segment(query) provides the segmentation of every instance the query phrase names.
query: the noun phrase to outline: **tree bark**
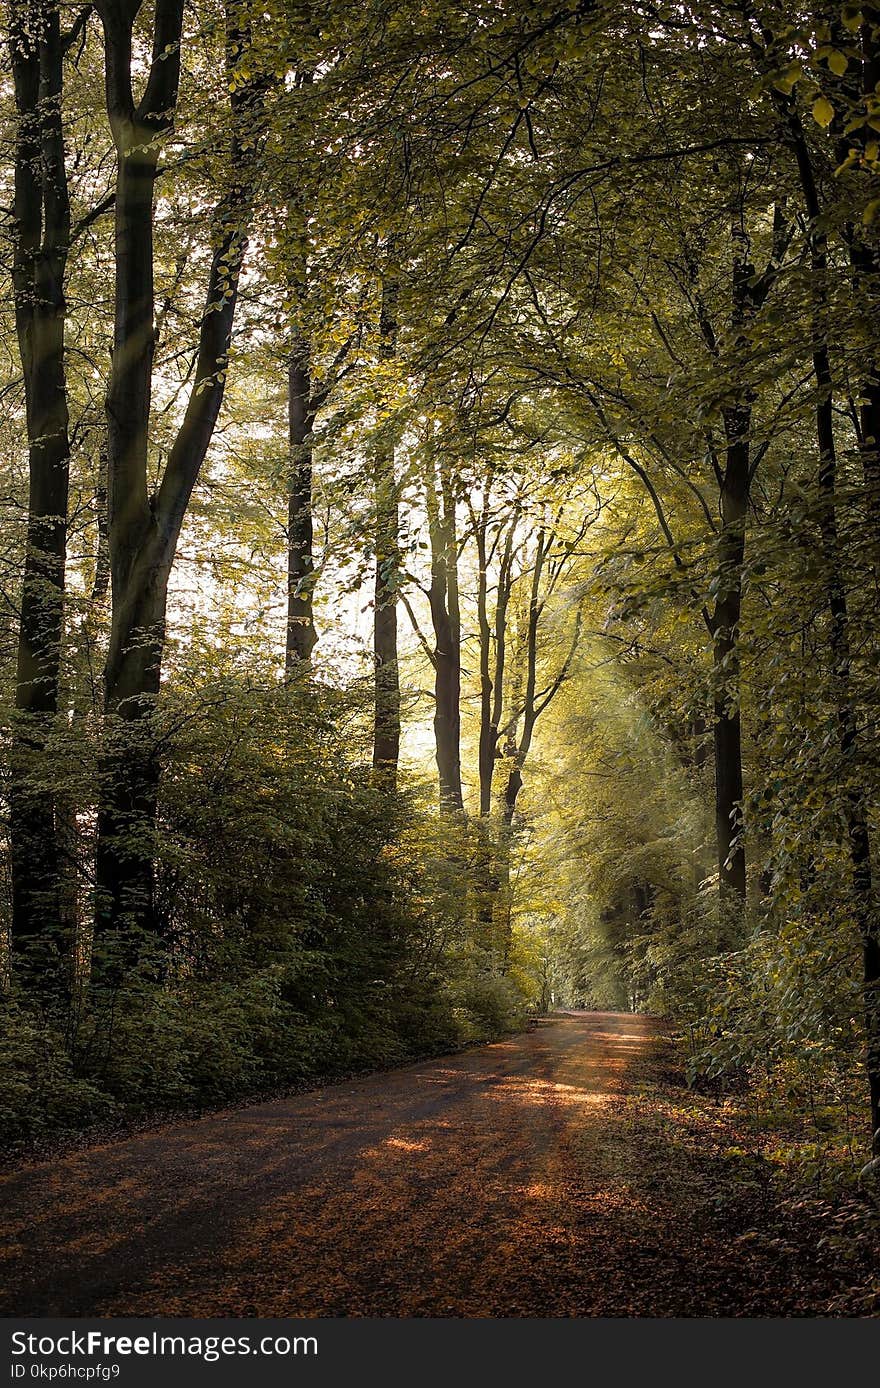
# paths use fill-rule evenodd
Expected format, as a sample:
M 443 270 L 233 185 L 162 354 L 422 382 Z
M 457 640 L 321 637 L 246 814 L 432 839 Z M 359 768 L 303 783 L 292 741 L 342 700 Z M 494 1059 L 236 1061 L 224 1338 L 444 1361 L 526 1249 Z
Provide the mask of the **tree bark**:
M 121 1 L 100 6 L 105 38 L 106 109 L 117 155 L 115 202 L 115 306 L 114 339 L 106 404 L 108 435 L 108 538 L 111 581 L 111 628 L 104 680 L 108 729 L 103 760 L 96 861 L 96 937 L 153 923 L 152 833 L 158 778 L 148 722 L 158 690 L 168 577 L 173 549 L 173 525 L 167 517 L 161 529 L 155 499 L 148 495 L 148 448 L 154 348 L 154 289 L 153 244 L 154 190 L 160 141 L 171 132 L 177 101 L 181 60 L 183 0 L 158 0 L 154 22 L 153 60 L 143 97 L 136 106 L 132 86 L 132 32 L 137 6 Z
M 478 767 L 481 817 L 487 818 L 492 812 L 493 787 L 504 702 L 507 646 L 507 618 L 512 588 L 514 541 L 521 511 L 520 503 L 516 503 L 508 526 L 499 563 L 494 617 L 490 622 L 488 598 L 488 570 L 489 566 L 488 525 L 489 489 L 492 481 L 488 477 L 483 511 L 477 521 L 475 529 L 478 557 L 478 580 L 477 599 L 480 654 L 480 730 L 478 754 Z
M 815 416 L 819 461 L 820 522 L 828 612 L 831 676 L 843 773 L 849 777 L 845 790 L 845 811 L 857 921 L 861 937 L 867 1072 L 872 1133 L 880 1132 L 880 925 L 872 867 L 868 808 L 857 767 L 858 745 L 858 720 L 853 692 L 849 610 L 837 518 L 837 456 L 833 422 L 833 379 L 826 326 L 828 257 L 827 237 L 821 222 L 821 206 L 811 156 L 799 118 L 790 110 L 788 122 L 808 219 L 810 260 L 817 300 L 817 311 L 813 331 L 812 357 L 817 396 Z M 870 369 L 861 411 L 861 441 L 868 512 L 877 522 L 877 443 L 880 427 L 880 381 L 875 401 L 871 384 L 877 363 Z
M 542 709 L 537 705 L 537 669 L 538 631 L 543 605 L 541 598 L 541 583 L 548 550 L 548 536 L 543 528 L 538 531 L 529 602 L 525 649 L 526 665 L 521 728 L 517 742 L 515 730 L 512 734 L 512 764 L 505 787 L 502 814 L 504 829 L 508 835 L 512 827 L 518 797 L 523 784 L 523 770 L 531 745 L 537 720 Z
M 401 722 L 397 616 L 400 566 L 398 489 L 395 468 L 395 449 L 392 435 L 387 427 L 381 429 L 375 444 L 373 466 L 375 517 L 375 564 L 373 617 L 374 711 L 373 766 L 382 781 L 392 786 L 396 784 L 400 752 Z M 390 271 L 383 280 L 380 320 L 380 357 L 389 361 L 396 351 L 397 321 L 397 284 Z
M 871 847 L 867 808 L 857 767 L 858 727 L 852 692 L 848 602 L 842 564 L 837 519 L 837 466 L 832 414 L 833 390 L 827 347 L 820 339 L 813 350 L 818 395 L 816 417 L 819 454 L 820 519 L 829 617 L 829 641 L 842 771 L 848 782 L 845 786 L 845 812 L 857 918 L 862 945 L 869 1091 L 872 1132 L 880 1130 L 880 933 L 872 874 Z
M 24 380 L 29 460 L 28 521 L 17 654 L 14 739 L 10 793 L 10 831 L 12 866 L 12 949 L 15 963 L 30 962 L 37 982 L 53 987 L 68 970 L 59 896 L 59 841 L 54 794 L 44 787 L 46 742 L 57 714 L 63 625 L 70 446 L 65 359 L 66 309 L 64 283 L 70 236 L 70 217 L 61 108 L 64 52 L 58 5 L 49 0 L 11 0 L 10 45 L 17 119 L 15 147 L 13 222 L 13 280 L 16 328 Z
M 847 819 L 861 941 L 871 1125 L 876 1153 L 880 1129 L 880 923 L 875 886 L 872 879 L 871 847 L 867 806 L 857 777 L 848 795 Z M 877 333 L 880 310 L 880 253 L 875 240 L 872 245 L 857 234 L 850 245 L 857 288 L 865 298 L 861 311 L 870 343 L 870 357 L 862 384 L 859 439 L 868 509 L 875 536 L 880 536 L 880 338 Z M 833 632 L 838 629 L 839 651 L 831 650 L 839 684 L 838 715 L 841 751 L 846 762 L 854 766 L 856 754 L 857 724 L 850 686 L 850 654 L 845 586 L 839 573 L 835 580 L 833 569 L 829 581 L 839 592 L 835 612 L 828 597 Z M 861 33 L 861 90 L 866 103 L 876 97 L 880 76 L 880 6 L 866 5 Z M 829 532 L 827 546 L 831 553 L 839 555 L 834 504 L 836 472 L 832 429 L 830 436 L 832 448 L 822 481 L 833 531 Z M 830 390 L 826 408 L 829 431 L 832 423 Z M 873 137 L 874 131 L 865 127 L 860 138 Z M 819 212 L 818 199 L 814 196 L 815 211 Z
M 746 529 L 751 482 L 751 435 L 754 392 L 746 380 L 740 386 L 738 400 L 723 411 L 726 455 L 719 496 L 721 524 L 718 542 L 717 593 L 709 624 L 713 639 L 714 699 L 715 807 L 719 897 L 737 920 L 744 916 L 747 884 L 745 848 L 742 842 L 743 767 L 740 686 L 739 629 L 741 619 Z M 748 255 L 748 239 L 740 218 L 733 223 L 731 234 L 733 253 L 730 332 L 734 354 L 741 359 L 740 369 L 745 372 L 749 346 L 746 330 L 776 280 L 789 238 L 785 221 L 777 207 L 774 217 L 773 249 L 764 272 L 758 277 Z
M 737 910 L 744 904 L 746 893 L 746 866 L 744 846 L 736 841 L 741 832 L 741 808 L 743 793 L 742 736 L 739 700 L 740 665 L 738 645 L 742 603 L 742 569 L 745 547 L 745 530 L 749 490 L 749 448 L 750 407 L 742 407 L 725 413 L 727 440 L 726 466 L 721 493 L 721 525 L 717 579 L 719 587 L 712 616 L 715 683 L 713 737 L 715 760 L 715 810 L 718 872 L 721 896 Z
M 860 314 L 867 339 L 865 354 L 866 368 L 860 388 L 859 441 L 869 514 L 875 537 L 880 537 L 880 331 L 877 326 L 880 315 L 880 251 L 875 240 L 864 237 L 862 226 L 856 226 L 850 235 L 850 256 L 857 295 L 861 295 Z M 864 5 L 863 10 L 865 21 L 860 31 L 861 61 L 859 65 L 860 93 L 867 115 L 867 103 L 875 99 L 880 78 L 880 9 L 877 5 Z M 860 141 L 863 150 L 868 141 L 877 139 L 873 127 L 865 126 L 846 137 L 846 147 Z
M 461 734 L 461 640 L 456 516 L 451 477 L 442 461 L 440 467 L 440 496 L 430 482 L 427 491 L 432 562 L 429 600 L 435 639 L 434 661 L 435 683 L 435 703 L 434 730 L 441 810 L 459 814 L 464 808 L 462 787 L 460 742 Z
M 314 563 L 313 508 L 313 467 L 312 438 L 314 423 L 309 343 L 301 333 L 295 333 L 288 368 L 288 421 L 289 427 L 287 619 L 285 668 L 288 679 L 297 668 L 309 664 L 317 638 L 313 614 Z
M 487 537 L 490 482 L 487 482 L 482 512 L 476 526 L 476 538 L 478 562 L 477 593 L 480 687 L 480 729 L 478 750 L 479 804 L 480 817 L 485 819 L 490 815 L 498 733 L 497 723 L 493 726 L 493 693 L 495 686 L 491 670 L 491 631 L 488 609 L 488 556 Z

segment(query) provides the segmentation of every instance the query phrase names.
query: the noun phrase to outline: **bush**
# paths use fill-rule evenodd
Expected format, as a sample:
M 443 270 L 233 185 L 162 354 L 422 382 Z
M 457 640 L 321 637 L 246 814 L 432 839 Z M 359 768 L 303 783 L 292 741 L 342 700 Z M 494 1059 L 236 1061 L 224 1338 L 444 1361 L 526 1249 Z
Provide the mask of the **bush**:
M 0 1016 L 0 1143 L 11 1146 L 37 1141 L 47 1133 L 76 1130 L 111 1116 L 116 1108 L 113 1098 L 98 1085 L 76 1073 L 62 1033 L 19 1006 L 12 1005 L 5 1008 Z
M 482 972 L 472 967 L 448 985 L 446 992 L 459 1032 L 459 1038 L 463 1043 L 497 1038 L 523 1025 L 526 1011 L 525 1000 L 510 979 L 502 974 L 488 971 Z

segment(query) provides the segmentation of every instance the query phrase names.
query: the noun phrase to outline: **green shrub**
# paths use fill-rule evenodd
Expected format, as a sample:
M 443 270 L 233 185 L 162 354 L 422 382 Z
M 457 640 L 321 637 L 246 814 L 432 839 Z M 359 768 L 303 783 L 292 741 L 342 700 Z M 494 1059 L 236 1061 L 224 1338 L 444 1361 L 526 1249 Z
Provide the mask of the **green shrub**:
M 493 1039 L 513 1030 L 524 1023 L 526 1010 L 525 1001 L 510 979 L 499 973 L 478 971 L 472 968 L 448 985 L 447 993 L 459 1030 L 459 1038 L 463 1042 Z
M 35 1141 L 48 1133 L 76 1130 L 112 1116 L 116 1107 L 113 1098 L 98 1085 L 76 1072 L 62 1033 L 19 1006 L 9 1004 L 0 1015 L 0 1144 L 11 1145 Z

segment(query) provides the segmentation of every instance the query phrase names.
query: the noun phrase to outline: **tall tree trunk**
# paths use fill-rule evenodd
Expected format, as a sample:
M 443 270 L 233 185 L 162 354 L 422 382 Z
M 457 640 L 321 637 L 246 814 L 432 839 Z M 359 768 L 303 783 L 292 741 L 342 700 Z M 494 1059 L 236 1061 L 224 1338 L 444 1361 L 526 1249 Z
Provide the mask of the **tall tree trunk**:
M 440 463 L 440 497 L 430 483 L 427 490 L 432 561 L 429 598 L 435 641 L 434 659 L 435 687 L 434 735 L 441 809 L 454 813 L 463 811 L 460 741 L 461 735 L 461 640 L 456 515 L 451 476 L 445 465 Z
M 866 352 L 867 369 L 860 385 L 859 424 L 859 450 L 861 455 L 868 511 L 875 540 L 880 536 L 880 331 L 877 326 L 880 319 L 880 255 L 875 248 L 867 245 L 859 237 L 852 242 L 850 249 L 857 290 L 863 301 L 862 308 L 866 331 L 870 335 L 871 345 Z
M 862 944 L 867 1048 L 867 1063 L 872 1131 L 880 1131 L 880 934 L 872 875 L 871 849 L 867 809 L 857 764 L 858 728 L 852 693 L 848 602 L 844 578 L 837 521 L 837 469 L 832 410 L 833 390 L 827 347 L 820 338 L 813 349 L 818 395 L 816 414 L 819 455 L 820 517 L 829 619 L 829 638 L 833 687 L 843 774 L 846 778 L 845 811 L 857 917 Z
M 475 527 L 479 565 L 477 597 L 480 656 L 480 727 L 478 763 L 481 817 L 488 817 L 492 811 L 493 787 L 504 704 L 507 645 L 507 619 L 512 588 L 514 543 L 522 505 L 517 501 L 508 525 L 499 564 L 494 617 L 490 623 L 488 597 L 489 588 L 488 579 L 489 556 L 488 537 L 488 517 L 490 477 L 487 481 L 484 508 Z M 494 643 L 494 663 L 492 657 Z
M 152 724 L 164 645 L 168 581 L 184 517 L 222 405 L 239 278 L 253 196 L 254 166 L 261 140 L 265 86 L 257 77 L 233 85 L 234 134 L 228 160 L 229 182 L 214 215 L 213 251 L 201 324 L 193 387 L 157 493 L 147 496 L 147 467 L 154 340 L 153 243 L 153 199 L 158 143 L 169 132 L 177 103 L 183 0 L 156 0 L 152 65 L 141 102 L 135 107 L 132 91 L 131 7 L 104 3 L 107 109 L 117 153 L 115 334 L 107 401 L 109 546 L 112 600 L 111 631 L 105 675 L 105 707 L 108 719 L 97 849 L 96 936 L 125 939 L 122 964 L 136 945 L 139 931 L 154 931 L 153 863 L 159 768 Z M 230 69 L 236 66 L 246 37 L 230 22 L 226 44 Z
M 383 446 L 374 464 L 374 477 L 376 512 L 376 566 L 374 590 L 373 651 L 374 659 L 374 715 L 373 766 L 390 785 L 396 781 L 400 752 L 401 722 L 397 616 L 397 589 L 399 565 L 399 514 L 393 448 Z
M 744 847 L 735 841 L 741 830 L 741 806 L 743 794 L 742 745 L 740 694 L 739 628 L 742 603 L 742 574 L 749 489 L 749 448 L 750 408 L 742 407 L 726 411 L 727 454 L 721 497 L 721 523 L 717 577 L 719 588 L 712 616 L 715 683 L 713 735 L 715 760 L 715 810 L 718 872 L 721 895 L 735 911 L 744 904 L 746 892 L 746 867 Z
M 791 238 L 791 227 L 778 204 L 774 211 L 772 249 L 764 271 L 758 275 L 750 259 L 750 244 L 745 225 L 745 205 L 741 203 L 731 225 L 732 261 L 730 335 L 734 367 L 739 377 L 736 401 L 722 410 L 726 453 L 719 494 L 721 526 L 717 544 L 716 597 L 713 612 L 703 614 L 713 642 L 715 805 L 719 897 L 733 925 L 744 920 L 747 883 L 746 860 L 742 837 L 743 763 L 739 647 L 747 518 L 752 478 L 751 437 L 755 391 L 748 378 L 749 327 L 775 284 Z M 713 356 L 718 354 L 718 343 L 709 320 L 702 314 L 700 328 Z
M 177 100 L 181 60 L 182 0 L 158 0 L 154 22 L 153 62 L 142 101 L 136 106 L 132 88 L 132 7 L 121 3 L 104 5 L 106 104 L 117 157 L 115 208 L 115 315 L 113 353 L 106 402 L 108 433 L 108 531 L 112 597 L 110 639 L 104 678 L 108 730 L 103 764 L 96 864 L 96 935 L 153 924 L 152 834 L 158 779 L 149 720 L 158 691 L 164 635 L 168 577 L 173 551 L 173 525 L 166 522 L 161 533 L 155 498 L 148 496 L 148 450 L 154 344 L 153 203 L 160 140 L 171 131 Z
M 816 393 L 816 432 L 819 456 L 820 520 L 829 626 L 831 677 L 843 773 L 849 779 L 845 789 L 845 810 L 856 912 L 862 946 L 862 957 L 867 1068 L 872 1133 L 880 1132 L 880 926 L 872 868 L 868 809 L 857 767 L 858 745 L 858 721 L 853 693 L 849 610 L 837 518 L 837 457 L 833 423 L 833 380 L 826 327 L 828 256 L 827 238 L 821 222 L 821 205 L 809 149 L 797 114 L 789 110 L 788 121 L 809 223 L 809 250 L 817 300 L 812 349 Z M 870 372 L 861 415 L 861 438 L 869 512 L 877 521 L 877 478 L 871 471 L 876 465 L 878 435 L 869 432 L 880 427 L 880 391 L 877 400 L 878 416 L 871 415 L 874 407 Z
M 548 551 L 547 535 L 543 527 L 538 533 L 532 575 L 525 643 L 525 677 L 521 727 L 517 741 L 515 728 L 512 734 L 512 764 L 505 787 L 502 814 L 504 829 L 508 837 L 512 827 L 517 802 L 523 783 L 523 771 L 532 743 L 535 726 L 541 710 L 537 703 L 537 674 L 538 630 L 543 607 L 541 596 L 542 578 Z
M 67 1030 L 68 1047 L 75 1050 L 77 1033 L 85 1008 L 91 964 L 93 921 L 84 911 L 83 864 L 94 857 L 93 803 L 78 801 L 74 795 L 62 794 L 59 805 L 65 862 L 62 866 L 63 906 L 65 924 L 72 942 L 72 985 Z M 99 641 L 99 629 L 104 619 L 110 580 L 107 513 L 107 444 L 102 444 L 99 456 L 99 471 L 94 498 L 96 539 L 93 575 L 87 605 L 70 643 L 70 667 L 73 675 L 72 728 L 82 732 L 88 719 L 95 711 L 95 690 L 93 682 L 92 660 Z M 88 828 L 80 821 L 80 812 L 85 809 Z
M 480 684 L 480 728 L 478 748 L 479 808 L 480 819 L 476 841 L 475 886 L 478 902 L 478 919 L 490 936 L 496 920 L 501 889 L 508 876 L 509 847 L 505 827 L 492 820 L 494 781 L 504 704 L 507 642 L 507 616 L 511 597 L 514 541 L 522 505 L 517 501 L 509 518 L 499 561 L 494 616 L 490 621 L 489 604 L 489 566 L 502 537 L 497 533 L 491 547 L 489 542 L 493 473 L 489 469 L 483 487 L 483 504 L 479 516 L 472 513 L 478 560 L 477 602 Z
M 851 229 L 849 241 L 850 256 L 861 319 L 867 340 L 863 350 L 865 369 L 859 392 L 859 445 L 862 459 L 868 509 L 875 538 L 880 537 L 880 326 L 880 251 L 875 237 L 866 236 L 864 226 L 860 222 Z M 880 80 L 880 5 L 863 5 L 864 22 L 860 32 L 861 62 L 848 70 L 845 81 L 850 81 L 850 73 L 858 73 L 858 90 L 851 93 L 854 103 L 862 99 L 864 115 L 869 115 L 869 103 L 875 100 Z M 840 156 L 843 160 L 853 146 L 864 152 L 868 141 L 876 141 L 876 129 L 866 124 L 844 136 L 840 142 Z
M 380 431 L 374 447 L 373 470 L 375 514 L 375 565 L 373 617 L 374 709 L 373 765 L 380 778 L 393 787 L 396 781 L 400 752 L 401 721 L 397 616 L 400 569 L 398 488 L 396 476 L 394 439 L 387 427 Z M 380 322 L 380 357 L 390 361 L 396 350 L 397 320 L 397 284 L 392 272 L 388 272 L 383 280 Z
M 509 956 L 512 934 L 510 861 L 514 837 L 514 819 L 517 803 L 523 784 L 523 772 L 531 746 L 540 709 L 537 704 L 537 671 L 538 631 L 543 604 L 540 597 L 542 576 L 547 552 L 545 531 L 541 529 L 538 535 L 531 585 L 525 644 L 525 673 L 520 726 L 512 729 L 509 735 L 509 753 L 512 759 L 503 795 L 495 865 L 495 897 L 502 905 L 501 936 L 503 961 L 506 967 Z
M 492 634 L 488 610 L 489 573 L 488 533 L 492 480 L 491 471 L 484 482 L 482 508 L 478 516 L 473 516 L 478 562 L 477 587 L 477 605 L 480 689 L 480 726 L 478 748 L 479 816 L 474 847 L 473 884 L 477 902 L 477 919 L 490 943 L 499 883 L 497 858 L 499 847 L 491 820 L 492 794 L 498 733 L 497 721 L 493 721 L 495 683 L 492 670 Z
M 524 667 L 522 685 L 513 691 L 515 705 L 507 734 L 505 753 L 512 761 L 503 797 L 502 820 L 509 837 L 523 780 L 523 772 L 532 744 L 538 720 L 550 705 L 568 677 L 579 645 L 581 628 L 581 608 L 578 604 L 569 649 L 548 686 L 538 693 L 538 659 L 540 623 L 547 601 L 554 591 L 565 566 L 565 557 L 554 562 L 551 554 L 561 513 L 552 525 L 543 524 L 537 533 L 532 569 L 524 647 Z M 510 578 L 508 574 L 505 613 L 510 591 Z
M 869 1084 L 871 1121 L 875 1156 L 880 1152 L 880 975 L 880 923 L 876 893 L 871 874 L 871 853 L 867 809 L 857 779 L 850 794 L 849 835 L 862 942 L 867 1048 L 866 1062 Z M 855 257 L 857 274 L 866 302 L 862 309 L 872 346 L 869 367 L 862 385 L 860 429 L 864 473 L 869 509 L 876 535 L 880 535 L 880 338 L 877 321 L 880 314 L 880 252 L 875 239 L 871 246 L 859 242 Z M 865 19 L 861 32 L 862 50 L 861 85 L 866 104 L 875 98 L 880 82 L 880 7 L 874 4 L 863 7 Z M 841 718 L 841 747 L 847 760 L 854 761 L 857 725 L 853 712 L 849 726 Z M 848 686 L 849 642 L 838 663 L 848 679 L 842 707 L 853 709 Z M 843 611 L 843 631 L 847 632 L 847 613 Z M 865 127 L 862 134 L 867 138 L 870 128 Z M 829 480 L 833 491 L 834 476 Z
M 747 883 L 745 850 L 742 841 L 743 772 L 739 645 L 747 516 L 751 484 L 751 439 L 754 391 L 747 381 L 741 382 L 738 400 L 723 411 L 726 455 L 720 490 L 721 525 L 718 540 L 717 594 L 709 625 L 713 639 L 714 694 L 715 816 L 720 898 L 736 921 L 744 916 Z M 731 233 L 733 252 L 730 329 L 734 353 L 741 358 L 743 371 L 749 350 L 747 328 L 776 281 L 789 237 L 786 221 L 778 207 L 774 214 L 773 247 L 766 269 L 758 276 L 749 257 L 749 242 L 741 216 L 733 222 Z
M 491 671 L 492 639 L 488 607 L 488 518 L 491 478 L 485 484 L 483 508 L 475 527 L 478 563 L 477 586 L 477 607 L 479 651 L 480 697 L 480 728 L 478 750 L 479 803 L 480 817 L 486 819 L 491 814 L 493 784 L 498 733 L 497 724 L 493 725 L 494 684 Z
M 288 368 L 288 417 L 289 431 L 287 620 L 285 666 L 288 678 L 297 667 L 309 663 L 317 638 L 313 615 L 314 560 L 313 545 L 313 466 L 312 441 L 314 414 L 311 398 L 310 344 L 304 335 L 295 333 Z
M 52 987 L 67 970 L 59 898 L 59 845 L 53 792 L 39 784 L 45 777 L 44 752 L 58 706 L 64 599 L 70 444 L 65 362 L 65 273 L 71 229 L 61 110 L 64 50 L 57 4 L 49 0 L 11 0 L 10 45 L 17 114 L 13 211 L 15 319 L 25 387 L 29 459 L 28 522 L 16 669 L 16 709 L 10 802 L 13 907 L 12 942 L 15 960 L 29 958 L 40 982 Z

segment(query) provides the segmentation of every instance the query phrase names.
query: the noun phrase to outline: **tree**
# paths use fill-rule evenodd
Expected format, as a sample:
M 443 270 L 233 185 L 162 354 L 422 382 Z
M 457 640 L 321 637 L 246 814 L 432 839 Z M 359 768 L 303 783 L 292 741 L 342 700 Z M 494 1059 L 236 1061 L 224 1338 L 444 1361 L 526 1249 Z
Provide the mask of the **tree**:
M 387 420 L 378 433 L 373 450 L 373 479 L 375 514 L 375 570 L 373 612 L 374 703 L 373 767 L 392 786 L 396 779 L 400 755 L 401 717 L 397 619 L 398 589 L 401 577 L 398 488 L 396 475 L 394 438 Z M 390 362 L 395 355 L 397 331 L 397 291 L 393 268 L 388 267 L 382 281 L 379 334 L 381 359 Z
M 264 121 L 266 82 L 262 74 L 241 76 L 250 28 L 246 9 L 234 5 L 227 13 L 226 68 L 232 90 L 228 185 L 217 204 L 212 221 L 212 249 L 192 390 L 157 490 L 149 494 L 148 465 L 154 337 L 153 248 L 156 182 L 160 144 L 171 135 L 179 90 L 183 25 L 182 0 L 159 0 L 153 24 L 151 65 L 142 97 L 136 102 L 133 87 L 133 39 L 139 4 L 107 2 L 99 7 L 105 35 L 107 113 L 117 158 L 115 205 L 116 266 L 114 347 L 107 394 L 109 547 L 112 590 L 111 632 L 105 675 L 105 701 L 111 724 L 104 768 L 97 865 L 97 919 L 100 932 L 117 931 L 127 920 L 153 927 L 152 832 L 159 772 L 149 725 L 159 687 L 169 575 L 187 506 L 211 439 L 223 399 L 235 308 Z
M 19 628 L 15 701 L 18 714 L 10 808 L 12 867 L 12 937 L 16 951 L 26 956 L 37 945 L 42 981 L 57 983 L 61 949 L 58 893 L 61 865 L 54 796 L 45 786 L 45 744 L 58 711 L 65 579 L 70 453 L 65 347 L 65 274 L 71 239 L 70 203 L 66 172 L 62 106 L 64 56 L 87 20 L 81 15 L 70 32 L 62 35 L 60 6 L 47 0 L 11 0 L 9 40 L 16 102 L 13 282 L 18 347 L 24 379 L 29 457 L 28 525 Z

